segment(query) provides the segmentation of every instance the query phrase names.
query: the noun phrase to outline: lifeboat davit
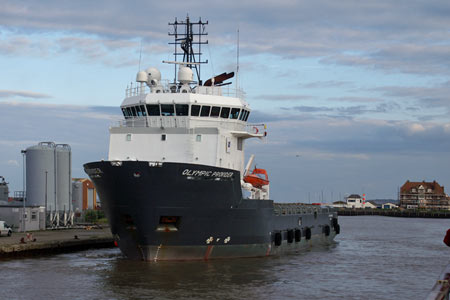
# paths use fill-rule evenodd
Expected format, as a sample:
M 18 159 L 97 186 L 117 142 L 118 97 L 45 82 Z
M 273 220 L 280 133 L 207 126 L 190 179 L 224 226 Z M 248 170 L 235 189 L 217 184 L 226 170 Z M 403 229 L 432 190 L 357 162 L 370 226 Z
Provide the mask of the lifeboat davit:
M 262 188 L 262 186 L 267 185 L 269 184 L 268 175 L 266 170 L 262 169 L 254 168 L 254 169 L 251 174 L 244 176 L 244 182 L 249 183 L 254 187 L 257 188 Z

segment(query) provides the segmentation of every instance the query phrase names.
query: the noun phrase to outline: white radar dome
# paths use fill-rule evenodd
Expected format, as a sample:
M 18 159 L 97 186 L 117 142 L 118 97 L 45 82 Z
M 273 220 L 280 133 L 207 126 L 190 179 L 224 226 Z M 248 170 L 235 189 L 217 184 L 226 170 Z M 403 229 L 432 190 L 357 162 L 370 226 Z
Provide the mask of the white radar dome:
M 179 69 L 178 75 L 178 79 L 182 84 L 186 84 L 192 82 L 193 80 L 193 71 L 189 68 L 184 66 L 180 66 Z
M 136 78 L 136 82 L 147 82 L 148 80 L 148 76 L 146 71 L 141 71 L 137 73 Z
M 148 76 L 147 80 L 147 84 L 150 86 L 154 86 L 158 84 L 161 80 L 161 75 L 160 71 L 157 68 L 151 67 L 147 69 L 146 72 Z

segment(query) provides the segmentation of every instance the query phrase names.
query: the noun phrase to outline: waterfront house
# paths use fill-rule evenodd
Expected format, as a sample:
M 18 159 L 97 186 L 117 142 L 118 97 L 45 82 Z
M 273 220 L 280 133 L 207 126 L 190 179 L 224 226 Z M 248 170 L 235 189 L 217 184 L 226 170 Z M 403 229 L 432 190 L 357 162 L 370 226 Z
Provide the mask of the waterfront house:
M 408 209 L 419 209 L 442 210 L 450 210 L 450 202 L 448 197 L 444 191 L 444 186 L 439 185 L 436 181 L 430 182 L 412 182 L 408 180 L 400 189 L 400 207 Z

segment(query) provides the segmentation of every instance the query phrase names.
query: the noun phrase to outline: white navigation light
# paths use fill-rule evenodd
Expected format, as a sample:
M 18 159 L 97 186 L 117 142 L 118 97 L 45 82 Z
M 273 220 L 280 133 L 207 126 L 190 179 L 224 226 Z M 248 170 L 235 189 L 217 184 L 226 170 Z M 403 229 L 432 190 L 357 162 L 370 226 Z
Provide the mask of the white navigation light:
M 190 68 L 183 66 L 180 65 L 178 74 L 178 78 L 179 82 L 183 84 L 187 84 L 193 81 L 193 72 Z
M 136 82 L 139 82 L 144 83 L 148 81 L 148 76 L 146 71 L 139 71 L 136 76 Z
M 161 80 L 161 75 L 160 71 L 157 68 L 151 67 L 147 69 L 146 72 L 148 76 L 147 80 L 147 84 L 150 86 L 157 86 L 158 84 Z

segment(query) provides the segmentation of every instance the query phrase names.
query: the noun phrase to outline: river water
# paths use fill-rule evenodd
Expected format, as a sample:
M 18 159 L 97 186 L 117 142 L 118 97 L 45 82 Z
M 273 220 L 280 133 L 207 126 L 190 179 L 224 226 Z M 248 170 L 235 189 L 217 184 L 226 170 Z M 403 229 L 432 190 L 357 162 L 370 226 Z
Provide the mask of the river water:
M 96 250 L 42 257 L 0 261 L 0 299 L 215 299 L 424 299 L 443 269 L 450 261 L 450 249 L 441 242 L 450 224 L 449 219 L 416 219 L 375 216 L 339 217 L 342 233 L 336 237 L 336 243 L 328 247 L 314 248 L 306 252 L 278 257 L 221 260 L 204 262 L 162 262 L 154 263 L 130 261 L 123 258 L 117 248 Z

